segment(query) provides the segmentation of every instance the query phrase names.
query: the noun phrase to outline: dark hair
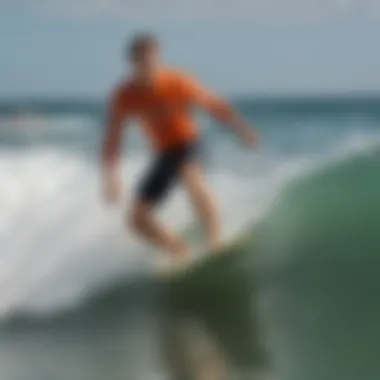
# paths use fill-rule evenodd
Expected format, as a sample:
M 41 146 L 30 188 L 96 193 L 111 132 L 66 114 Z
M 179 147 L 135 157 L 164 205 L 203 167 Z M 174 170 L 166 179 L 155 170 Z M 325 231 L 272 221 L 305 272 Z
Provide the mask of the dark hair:
M 155 47 L 158 45 L 158 40 L 155 35 L 148 33 L 139 33 L 133 37 L 131 41 L 128 45 L 128 53 L 129 57 L 133 60 L 137 59 L 144 50 L 148 48 Z

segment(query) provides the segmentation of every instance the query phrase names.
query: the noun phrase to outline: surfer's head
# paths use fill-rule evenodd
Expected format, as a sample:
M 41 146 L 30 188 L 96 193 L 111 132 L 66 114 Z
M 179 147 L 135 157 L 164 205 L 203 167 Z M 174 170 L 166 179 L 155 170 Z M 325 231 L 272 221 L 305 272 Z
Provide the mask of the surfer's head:
M 152 34 L 146 33 L 136 35 L 128 45 L 128 51 L 129 57 L 135 70 L 139 73 L 144 74 L 148 74 L 153 71 L 158 67 L 159 63 L 159 58 L 158 39 Z

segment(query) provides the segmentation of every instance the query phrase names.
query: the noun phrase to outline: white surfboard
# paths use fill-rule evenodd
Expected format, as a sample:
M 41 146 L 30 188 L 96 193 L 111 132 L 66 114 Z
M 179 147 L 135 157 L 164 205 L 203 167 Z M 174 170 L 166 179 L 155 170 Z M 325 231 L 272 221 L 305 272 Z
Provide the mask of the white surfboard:
M 178 261 L 167 260 L 157 263 L 154 268 L 154 275 L 163 279 L 168 279 L 180 277 L 194 270 L 209 262 L 217 259 L 223 256 L 233 254 L 238 252 L 240 248 L 247 244 L 248 240 L 244 234 L 239 235 L 224 242 L 220 247 L 220 248 L 214 251 L 209 251 L 208 249 L 200 247 L 191 252 L 188 257 L 182 260 Z

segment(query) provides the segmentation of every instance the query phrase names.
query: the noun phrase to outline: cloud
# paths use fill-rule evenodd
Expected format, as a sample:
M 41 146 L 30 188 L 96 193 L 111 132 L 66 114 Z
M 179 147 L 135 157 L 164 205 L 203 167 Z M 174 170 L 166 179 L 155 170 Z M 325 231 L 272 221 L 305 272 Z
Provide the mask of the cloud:
M 376 6 L 378 0 L 63 0 L 14 0 L 18 3 L 24 3 L 26 7 L 33 5 L 34 11 L 48 15 L 58 17 L 85 19 L 100 19 L 129 20 L 135 21 L 146 20 L 233 20 L 271 21 L 282 22 L 319 20 L 339 16 L 348 12 L 354 12 L 358 9 L 366 10 L 370 13 Z

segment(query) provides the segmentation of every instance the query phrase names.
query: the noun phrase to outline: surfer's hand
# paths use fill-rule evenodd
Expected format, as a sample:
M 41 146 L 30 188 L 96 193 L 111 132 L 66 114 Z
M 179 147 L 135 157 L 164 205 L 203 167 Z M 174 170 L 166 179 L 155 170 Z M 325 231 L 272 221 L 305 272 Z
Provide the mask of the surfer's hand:
M 258 142 L 258 136 L 256 132 L 251 129 L 247 129 L 241 134 L 241 138 L 244 145 L 249 148 L 253 148 L 257 146 Z
M 104 182 L 103 196 L 104 196 L 105 201 L 109 204 L 113 204 L 117 203 L 120 199 L 121 195 L 121 191 L 122 187 L 120 181 L 116 178 L 107 178 Z

